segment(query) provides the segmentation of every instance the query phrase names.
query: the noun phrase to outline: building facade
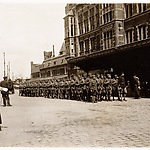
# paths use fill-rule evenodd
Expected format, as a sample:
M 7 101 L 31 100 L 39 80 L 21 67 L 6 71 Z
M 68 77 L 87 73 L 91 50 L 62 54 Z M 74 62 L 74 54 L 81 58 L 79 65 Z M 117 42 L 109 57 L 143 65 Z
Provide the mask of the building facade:
M 124 5 L 122 4 L 67 4 L 66 9 L 66 15 L 64 19 L 65 23 L 65 40 L 66 48 L 68 52 L 75 52 L 71 55 L 75 56 L 79 56 L 88 54 L 97 51 L 108 49 L 124 44 Z
M 40 70 L 41 78 L 53 77 L 58 78 L 63 77 L 68 75 L 67 72 L 67 63 L 66 58 L 65 60 L 66 55 L 61 55 L 59 56 L 45 60 L 43 62 L 40 66 Z
M 34 64 L 32 61 L 31 64 L 31 78 L 39 78 L 40 76 L 40 64 Z
M 134 74 L 138 75 L 143 82 L 150 82 L 150 64 L 149 60 L 150 52 L 149 50 L 150 46 L 150 3 L 122 3 L 117 4 L 117 3 L 111 4 L 113 3 L 98 4 L 66 4 L 66 14 L 65 21 L 70 18 L 74 23 L 72 27 L 68 24 L 68 28 L 72 29 L 73 33 L 73 36 L 64 38 L 67 44 L 69 38 L 75 41 L 73 45 L 75 54 L 71 57 L 67 58 L 69 65 L 69 71 L 73 70 L 74 66 L 78 67 L 86 72 L 94 70 L 108 70 L 112 71 L 112 74 L 121 74 L 121 72 L 125 72 L 126 79 L 132 82 L 132 78 Z M 65 33 L 72 30 L 66 30 L 65 26 Z M 67 49 L 71 50 L 71 44 Z
M 53 52 L 51 51 L 48 52 L 44 51 L 44 62 L 43 60 L 42 64 L 34 64 L 32 61 L 31 64 L 31 79 L 40 78 L 60 78 L 68 76 L 68 66 L 67 62 L 65 58 L 67 57 L 65 49 L 65 47 L 64 43 L 63 43 L 60 51 L 58 56 L 55 56 L 54 47 L 53 48 Z

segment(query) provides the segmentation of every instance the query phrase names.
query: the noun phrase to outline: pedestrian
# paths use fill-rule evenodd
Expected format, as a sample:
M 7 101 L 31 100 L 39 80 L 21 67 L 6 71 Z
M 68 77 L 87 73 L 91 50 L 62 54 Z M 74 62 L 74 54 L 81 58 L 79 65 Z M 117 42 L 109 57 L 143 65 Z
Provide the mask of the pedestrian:
M 9 91 L 10 90 L 5 91 L 7 90 L 2 90 L 1 92 L 3 100 L 3 104 L 4 108 L 7 104 L 7 106 L 13 106 L 10 104 Z M 8 85 L 7 76 L 4 76 L 4 80 L 0 83 L 0 86 L 3 88 L 7 88 L 8 90 Z

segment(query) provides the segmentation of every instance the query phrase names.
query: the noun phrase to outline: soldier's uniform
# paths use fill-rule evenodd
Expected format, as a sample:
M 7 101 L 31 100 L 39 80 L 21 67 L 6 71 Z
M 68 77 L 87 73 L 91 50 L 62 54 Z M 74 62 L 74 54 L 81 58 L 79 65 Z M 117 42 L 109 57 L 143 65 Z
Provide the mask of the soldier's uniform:
M 76 80 L 75 87 L 76 98 L 74 99 L 79 100 L 80 100 L 80 92 L 81 88 L 80 85 L 79 80 Z
M 91 100 L 90 101 L 95 103 L 96 101 L 97 103 L 97 96 L 96 98 L 97 94 L 97 84 L 96 79 L 94 74 L 90 80 L 89 86 L 90 92 L 90 96 Z
M 69 88 L 67 78 L 64 83 L 64 88 L 65 92 L 64 97 L 65 95 L 65 99 L 68 99 L 69 93 Z
M 97 100 L 100 101 L 102 100 L 103 92 L 104 88 L 103 90 L 103 81 L 99 74 L 97 76 L 96 82 L 97 80 Z
M 110 100 L 111 96 L 112 89 L 111 80 L 111 76 L 110 75 L 106 75 L 108 76 L 104 78 L 104 82 L 105 94 L 105 100 Z
M 75 81 L 72 77 L 71 82 L 70 88 L 71 90 L 71 100 L 74 100 L 75 98 Z
M 87 101 L 87 88 L 86 79 L 83 78 L 81 85 L 82 83 L 82 99 L 83 101 Z
M 134 98 L 136 99 L 140 98 L 140 90 L 141 90 L 139 78 L 136 76 L 134 76 L 134 95 L 135 93 Z
M 119 97 L 118 98 L 118 100 L 120 100 L 119 93 L 119 79 L 117 75 L 116 74 L 112 80 L 112 92 L 113 102 L 115 100 L 115 96 Z
M 106 75 L 108 76 L 108 81 L 107 94 L 108 100 L 111 100 L 112 90 L 112 83 L 111 74 Z
M 121 101 L 123 96 L 123 100 L 125 100 L 126 94 L 125 89 L 126 85 L 125 81 L 124 74 L 120 74 L 122 75 L 119 77 L 119 83 L 120 93 L 119 91 L 120 95 L 120 99 Z

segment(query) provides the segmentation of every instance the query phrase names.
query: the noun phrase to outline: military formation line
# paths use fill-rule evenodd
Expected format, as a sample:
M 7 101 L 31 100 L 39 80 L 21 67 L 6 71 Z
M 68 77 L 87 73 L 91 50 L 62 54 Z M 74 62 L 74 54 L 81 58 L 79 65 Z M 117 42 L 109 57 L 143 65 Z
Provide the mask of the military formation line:
M 119 100 L 125 100 L 126 94 L 128 90 L 128 86 L 126 86 L 125 79 L 123 73 L 119 78 L 116 74 L 112 79 L 111 74 L 103 75 L 105 74 L 99 74 L 93 75 L 95 74 L 90 74 L 87 76 L 73 76 L 65 78 L 57 79 L 45 79 L 41 80 L 41 79 L 36 80 L 32 80 L 26 81 L 27 82 L 21 84 L 19 88 L 19 94 L 20 96 L 33 97 L 42 97 L 54 99 L 65 99 L 82 101 L 91 102 L 95 102 L 104 100 L 108 101 Z

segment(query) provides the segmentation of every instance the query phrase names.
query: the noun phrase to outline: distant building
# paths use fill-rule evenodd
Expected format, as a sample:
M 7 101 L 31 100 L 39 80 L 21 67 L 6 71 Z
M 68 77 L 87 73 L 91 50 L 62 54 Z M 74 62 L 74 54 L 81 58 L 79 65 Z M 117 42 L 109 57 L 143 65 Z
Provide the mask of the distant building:
M 65 60 L 66 54 L 62 54 L 64 55 L 59 55 L 59 56 L 48 59 L 43 61 L 43 62 L 40 66 L 40 73 L 42 78 L 51 77 L 59 78 L 63 77 L 68 76 L 67 63 L 66 58 Z
M 32 79 L 39 78 L 59 78 L 68 76 L 67 62 L 65 58 L 66 58 L 67 55 L 66 54 L 64 43 L 63 43 L 60 51 L 58 56 L 55 57 L 54 45 L 53 47 L 53 51 L 48 51 L 50 52 L 44 51 L 44 62 L 43 60 L 42 64 L 33 64 L 33 62 L 31 62 L 31 77 Z
M 40 64 L 34 64 L 32 61 L 31 64 L 31 78 L 39 78 L 40 76 Z

